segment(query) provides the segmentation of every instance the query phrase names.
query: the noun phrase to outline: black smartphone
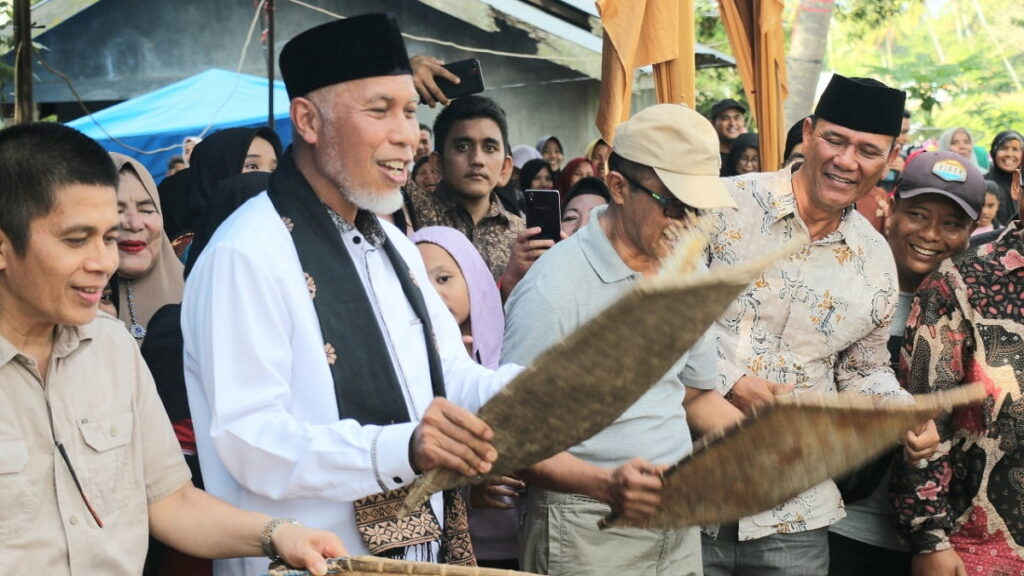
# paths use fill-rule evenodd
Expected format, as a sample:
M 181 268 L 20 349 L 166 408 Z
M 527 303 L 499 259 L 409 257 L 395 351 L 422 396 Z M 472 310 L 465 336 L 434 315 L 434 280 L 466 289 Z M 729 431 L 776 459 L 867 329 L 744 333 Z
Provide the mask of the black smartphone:
M 558 190 L 532 189 L 524 191 L 526 224 L 528 228 L 540 226 L 543 231 L 534 239 L 550 239 L 556 242 L 561 238 L 560 217 L 560 199 Z
M 460 78 L 460 84 L 454 84 L 439 76 L 435 76 L 435 82 L 448 99 L 454 99 L 459 97 L 483 92 L 485 87 L 479 60 L 475 58 L 448 63 L 442 66 Z

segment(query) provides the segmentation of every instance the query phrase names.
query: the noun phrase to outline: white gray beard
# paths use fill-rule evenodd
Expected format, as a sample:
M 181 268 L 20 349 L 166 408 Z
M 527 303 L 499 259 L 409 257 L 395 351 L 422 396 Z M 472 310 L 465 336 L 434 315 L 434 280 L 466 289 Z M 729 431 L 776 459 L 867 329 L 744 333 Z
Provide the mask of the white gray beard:
M 357 188 L 342 171 L 329 153 L 323 156 L 317 155 L 314 159 L 320 172 L 326 175 L 334 184 L 344 197 L 358 208 L 377 214 L 391 214 L 401 209 L 403 202 L 402 189 L 396 188 L 395 190 L 383 193 L 379 192 L 370 192 Z
M 382 193 L 367 192 L 359 190 L 349 190 L 344 191 L 345 197 L 356 206 L 361 209 L 366 210 L 375 214 L 390 214 L 400 210 L 403 204 L 403 197 L 400 189 L 396 190 L 392 192 Z

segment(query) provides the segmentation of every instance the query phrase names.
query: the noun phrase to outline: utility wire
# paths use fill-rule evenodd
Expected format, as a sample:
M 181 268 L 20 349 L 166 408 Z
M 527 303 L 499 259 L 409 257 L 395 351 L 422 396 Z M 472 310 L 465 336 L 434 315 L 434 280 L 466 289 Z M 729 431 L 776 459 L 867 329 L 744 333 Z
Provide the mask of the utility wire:
M 151 150 L 143 150 L 128 144 L 111 134 L 94 116 L 85 103 L 68 76 L 51 66 L 39 50 L 34 49 L 41 65 L 64 82 L 75 98 L 78 105 L 108 139 L 128 150 L 138 154 L 150 155 L 162 153 L 179 148 L 179 144 Z M 444 40 L 402 33 L 403 37 L 417 41 L 451 47 L 469 52 L 482 53 L 505 57 L 549 61 L 596 61 L 601 57 L 542 56 L 471 47 Z M 216 121 L 217 116 L 230 100 L 237 88 L 239 81 L 238 75 L 243 67 L 246 53 L 251 43 L 253 34 L 266 0 L 260 0 L 256 7 L 246 35 L 235 71 L 236 77 L 226 98 L 211 116 L 210 121 L 198 136 L 203 137 L 211 130 Z M 288 0 L 294 4 L 339 19 L 348 18 L 342 15 L 300 0 Z M 517 87 L 515 84 L 502 87 Z
M 164 153 L 178 148 L 182 145 L 178 144 L 151 150 L 144 150 L 130 145 L 111 134 L 94 116 L 87 106 L 67 75 L 52 67 L 46 60 L 38 49 L 34 49 L 41 65 L 51 73 L 63 80 L 75 98 L 78 105 L 98 128 L 113 142 L 134 153 L 148 155 Z M 198 135 L 201 139 L 211 130 L 216 121 L 217 115 L 222 111 L 236 91 L 240 79 L 239 75 L 243 66 L 246 53 L 251 43 L 253 33 L 258 22 L 265 0 L 260 0 L 256 8 L 247 33 L 235 71 L 235 78 L 230 90 L 224 100 L 213 113 L 207 126 Z

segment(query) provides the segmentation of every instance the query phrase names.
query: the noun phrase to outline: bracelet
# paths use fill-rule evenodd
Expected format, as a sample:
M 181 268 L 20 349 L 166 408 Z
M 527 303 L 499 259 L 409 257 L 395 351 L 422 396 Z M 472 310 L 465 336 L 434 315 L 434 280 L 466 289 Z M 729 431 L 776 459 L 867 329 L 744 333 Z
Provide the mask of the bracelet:
M 745 373 L 738 378 L 733 383 L 729 390 L 723 396 L 725 400 L 731 403 L 734 403 L 734 397 L 733 388 L 738 381 L 748 375 Z
M 268 557 L 271 561 L 277 561 L 281 559 L 272 540 L 273 534 L 278 527 L 283 524 L 293 524 L 301 527 L 301 523 L 292 518 L 273 518 L 265 524 L 261 532 L 261 548 L 264 555 Z

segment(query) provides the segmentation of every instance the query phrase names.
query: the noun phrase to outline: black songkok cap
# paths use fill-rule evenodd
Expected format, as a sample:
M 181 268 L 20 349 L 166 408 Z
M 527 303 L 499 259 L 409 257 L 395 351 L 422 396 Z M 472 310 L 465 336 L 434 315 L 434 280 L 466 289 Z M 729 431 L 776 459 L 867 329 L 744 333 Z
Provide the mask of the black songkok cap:
M 868 78 L 847 78 L 835 73 L 819 100 L 814 115 L 828 121 L 853 130 L 897 137 L 901 132 L 906 95 L 903 91 L 889 87 L 879 81 Z
M 311 28 L 292 38 L 282 49 L 279 59 L 279 65 L 289 98 L 304 96 L 316 89 L 340 83 L 370 77 L 412 74 L 409 58 L 394 15 L 389 12 L 357 16 L 338 20 Z

